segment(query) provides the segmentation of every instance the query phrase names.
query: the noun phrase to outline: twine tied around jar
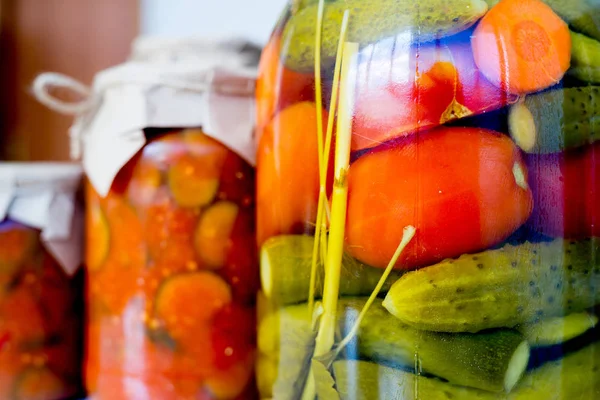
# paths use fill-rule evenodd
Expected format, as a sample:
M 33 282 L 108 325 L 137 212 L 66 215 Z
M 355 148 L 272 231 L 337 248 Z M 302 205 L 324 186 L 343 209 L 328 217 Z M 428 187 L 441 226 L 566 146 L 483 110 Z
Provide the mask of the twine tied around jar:
M 136 74 L 121 67 L 117 67 L 123 72 L 122 77 L 117 79 L 113 76 L 98 79 L 95 83 L 93 88 L 69 76 L 53 72 L 42 73 L 35 78 L 32 87 L 33 93 L 37 100 L 50 109 L 63 115 L 76 116 L 82 116 L 93 111 L 96 106 L 100 103 L 104 92 L 112 87 L 126 84 L 131 85 L 156 86 L 167 87 L 179 90 L 201 93 L 212 90 L 220 94 L 235 96 L 253 96 L 255 84 L 254 79 L 239 78 L 234 80 L 220 81 L 216 79 L 214 71 L 207 71 L 205 80 L 201 82 L 196 82 L 183 78 L 170 77 L 160 73 Z M 71 129 L 69 133 L 70 143 L 70 159 L 77 160 L 81 158 L 81 143 L 80 130 Z M 61 99 L 51 93 L 52 88 L 71 91 L 83 99 L 70 102 Z

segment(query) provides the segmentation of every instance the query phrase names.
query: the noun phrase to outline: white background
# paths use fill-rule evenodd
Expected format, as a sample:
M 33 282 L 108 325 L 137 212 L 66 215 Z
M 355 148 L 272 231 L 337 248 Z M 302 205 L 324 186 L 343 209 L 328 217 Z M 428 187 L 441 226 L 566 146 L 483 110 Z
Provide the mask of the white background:
M 173 36 L 187 35 L 213 37 L 227 37 L 238 36 L 262 45 L 266 42 L 275 24 L 288 0 L 141 0 L 142 13 L 141 18 L 141 34 Z

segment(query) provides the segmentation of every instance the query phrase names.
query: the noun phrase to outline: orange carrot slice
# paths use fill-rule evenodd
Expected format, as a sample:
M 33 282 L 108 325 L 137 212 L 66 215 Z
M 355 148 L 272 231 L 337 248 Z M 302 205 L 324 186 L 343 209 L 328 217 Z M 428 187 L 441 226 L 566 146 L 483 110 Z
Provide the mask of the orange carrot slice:
M 231 237 L 238 215 L 239 207 L 234 203 L 223 201 L 216 203 L 206 210 L 202 216 L 199 223 L 194 236 L 194 241 L 196 250 L 199 257 L 207 267 L 214 268 L 219 268 L 223 266 L 225 262 L 232 244 Z
M 502 0 L 484 16 L 475 30 L 472 39 L 472 48 L 476 64 L 483 74 L 494 84 L 511 93 L 522 94 L 538 91 L 558 83 L 570 65 L 571 41 L 568 26 L 550 7 L 539 0 Z

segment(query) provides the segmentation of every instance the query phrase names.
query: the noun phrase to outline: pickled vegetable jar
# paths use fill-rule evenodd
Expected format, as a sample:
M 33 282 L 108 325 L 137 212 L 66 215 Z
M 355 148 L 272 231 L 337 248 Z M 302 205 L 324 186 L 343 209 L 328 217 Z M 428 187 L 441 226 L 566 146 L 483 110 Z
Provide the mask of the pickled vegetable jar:
M 0 163 L 0 214 L 3 218 L 0 222 L 0 398 L 9 400 L 26 399 L 55 400 L 71 398 L 82 394 L 81 366 L 83 317 L 82 296 L 83 280 L 82 270 L 78 270 L 82 253 L 81 242 L 78 238 L 83 229 L 77 229 L 77 213 L 74 208 L 80 207 L 74 196 L 81 178 L 81 169 L 73 165 Z M 59 217 L 49 217 L 53 213 L 60 213 Z
M 259 296 L 257 381 L 262 398 L 287 399 L 585 399 L 600 398 L 600 332 L 597 327 L 600 296 L 600 143 L 600 4 L 585 0 L 299 0 L 290 2 L 263 52 L 257 86 L 257 238 L 260 249 L 261 292 Z
M 200 129 L 184 129 L 149 135 L 150 140 L 139 154 L 119 172 L 107 196 L 102 198 L 89 186 L 87 192 L 88 327 L 86 373 L 88 390 L 102 399 L 218 399 L 251 398 L 253 391 L 252 378 L 255 342 L 255 295 L 258 284 L 258 273 L 254 224 L 254 171 L 246 161 L 219 142 L 207 136 Z

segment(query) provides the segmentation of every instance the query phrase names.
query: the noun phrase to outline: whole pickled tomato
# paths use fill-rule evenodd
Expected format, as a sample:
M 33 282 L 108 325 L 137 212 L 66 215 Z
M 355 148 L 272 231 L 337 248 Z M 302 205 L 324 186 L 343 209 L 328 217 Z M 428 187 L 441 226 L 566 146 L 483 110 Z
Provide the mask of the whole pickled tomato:
M 388 140 L 440 125 L 448 122 L 498 109 L 517 100 L 516 96 L 508 94 L 488 81 L 477 68 L 471 51 L 470 30 L 462 34 L 433 43 L 418 45 L 411 44 L 409 37 L 398 36 L 367 47 L 361 52 L 357 75 L 356 103 L 354 111 L 352 147 L 355 151 L 373 147 Z

